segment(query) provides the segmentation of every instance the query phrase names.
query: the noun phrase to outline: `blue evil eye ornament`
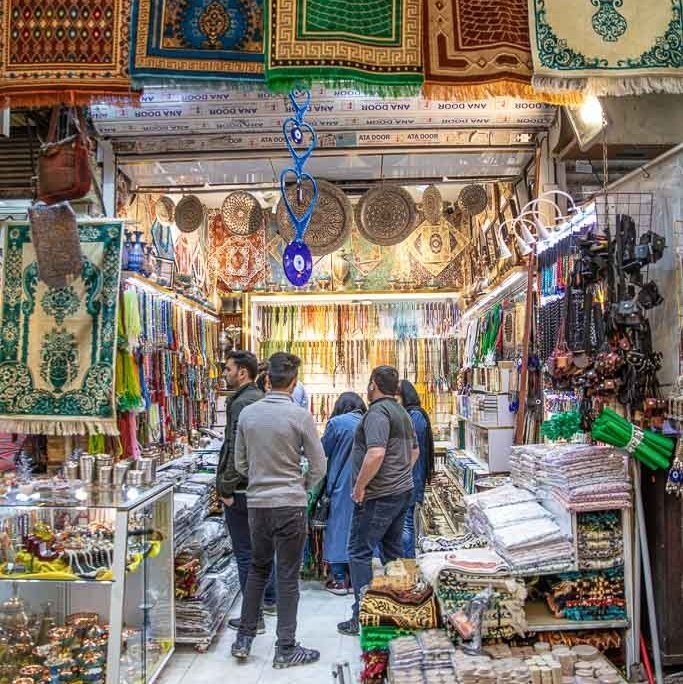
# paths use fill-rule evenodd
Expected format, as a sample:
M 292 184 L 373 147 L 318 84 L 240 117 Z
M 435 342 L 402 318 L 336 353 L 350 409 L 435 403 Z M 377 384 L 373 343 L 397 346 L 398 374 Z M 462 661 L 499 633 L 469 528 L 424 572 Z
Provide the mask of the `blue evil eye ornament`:
M 304 285 L 309 281 L 312 274 L 313 266 L 313 261 L 311 251 L 304 241 L 295 239 L 286 246 L 283 255 L 283 265 L 285 274 L 288 280 L 294 285 L 299 287 Z

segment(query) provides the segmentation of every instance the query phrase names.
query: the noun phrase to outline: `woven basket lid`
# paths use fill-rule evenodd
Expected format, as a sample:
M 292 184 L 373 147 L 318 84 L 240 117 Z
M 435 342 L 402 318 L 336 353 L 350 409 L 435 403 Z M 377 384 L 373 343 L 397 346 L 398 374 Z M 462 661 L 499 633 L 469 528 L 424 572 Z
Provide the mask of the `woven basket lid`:
M 422 197 L 422 211 L 427 221 L 431 224 L 436 224 L 441 220 L 443 206 L 441 193 L 435 185 L 430 185 L 424 190 Z
M 201 225 L 204 217 L 204 206 L 197 196 L 193 195 L 186 195 L 180 201 L 176 207 L 175 212 L 175 221 L 178 228 L 181 232 L 187 233 L 191 233 L 198 229 Z
M 458 198 L 458 205 L 464 213 L 470 216 L 475 216 L 485 211 L 488 205 L 488 195 L 484 186 L 477 184 L 471 184 L 464 187 L 461 191 Z
M 317 180 L 318 190 L 318 199 L 305 234 L 304 239 L 314 256 L 322 256 L 340 249 L 350 234 L 353 223 L 353 213 L 350 201 L 343 191 L 333 184 L 324 180 Z M 294 230 L 283 198 L 281 198 L 276 209 L 276 219 L 280 235 L 288 243 L 294 239 Z M 296 198 L 296 188 L 293 184 L 287 188 L 287 195 L 295 213 L 300 216 L 311 200 L 312 188 L 309 183 L 303 183 L 303 200 L 301 211 L 298 210 Z
M 243 236 L 251 235 L 259 230 L 263 227 L 263 210 L 259 202 L 255 196 L 248 192 L 244 191 L 235 191 L 226 196 L 222 204 L 221 211 L 224 225 L 230 232 L 236 235 Z
M 415 204 L 410 194 L 398 185 L 381 184 L 365 192 L 356 207 L 356 223 L 361 234 L 372 243 L 385 246 L 395 245 L 406 239 L 415 230 L 417 219 L 417 212 Z
M 156 219 L 163 225 L 169 225 L 173 223 L 175 211 L 175 205 L 172 199 L 167 196 L 161 196 L 156 202 L 154 206 L 154 214 Z

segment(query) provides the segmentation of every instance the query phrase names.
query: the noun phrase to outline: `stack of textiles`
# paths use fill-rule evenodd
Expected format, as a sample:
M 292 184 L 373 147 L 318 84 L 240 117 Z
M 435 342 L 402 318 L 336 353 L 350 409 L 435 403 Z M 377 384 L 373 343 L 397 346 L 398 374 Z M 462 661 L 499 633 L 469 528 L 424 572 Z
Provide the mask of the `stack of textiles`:
M 363 668 L 360 676 L 361 684 L 383 684 L 386 680 L 386 673 L 388 664 L 389 654 L 386 648 L 381 649 L 364 651 L 361 657 L 363 664 Z
M 478 536 L 469 532 L 454 538 L 450 538 L 435 536 L 423 536 L 418 539 L 417 545 L 420 552 L 424 554 L 428 553 L 453 551 L 462 549 L 481 548 L 488 546 L 488 540 L 484 537 Z
M 530 492 L 512 485 L 506 485 L 495 489 L 466 497 L 470 528 L 476 533 L 487 537 L 497 552 L 505 559 L 515 574 L 531 574 L 567 570 L 572 566 L 574 555 L 573 545 L 548 510 L 539 504 Z
M 578 572 L 568 573 L 549 579 L 550 588 L 546 595 L 548 606 L 555 616 L 575 621 L 602 620 L 622 620 L 626 619 L 623 567 L 599 571 Z
M 398 589 L 386 584 L 378 584 L 374 580 L 362 598 L 359 619 L 361 625 L 377 627 L 383 626 L 396 627 L 407 629 L 430 629 L 438 626 L 437 607 L 433 589 L 429 584 L 418 585 L 410 589 Z
M 412 637 L 405 637 L 397 639 L 391 642 L 389 649 L 388 681 L 392 684 L 433 684 L 456 681 L 455 659 L 455 650 L 443 632 L 435 630 L 423 631 Z
M 435 552 L 424 554 L 419 558 L 418 563 L 422 577 L 434 587 L 438 587 L 438 578 L 441 571 L 447 569 L 480 575 L 508 575 L 510 569 L 506 562 L 494 550 L 487 548 L 472 548 L 470 549 L 462 549 L 457 551 Z
M 602 511 L 590 513 L 577 513 L 577 522 L 578 566 L 580 570 L 598 570 L 623 565 L 623 533 L 620 511 Z
M 460 614 L 479 593 L 489 588 L 494 592 L 488 607 L 483 616 L 481 636 L 488 639 L 510 639 L 516 635 L 524 636 L 527 629 L 526 617 L 524 607 L 527 592 L 523 581 L 507 576 L 497 576 L 489 574 L 475 574 L 447 568 L 439 572 L 437 594 L 443 622 L 449 637 L 457 643 L 462 640 L 456 626 Z
M 627 459 L 624 452 L 613 447 L 571 444 L 554 445 L 528 445 L 513 447 L 511 462 L 513 484 L 536 491 L 540 498 L 553 498 L 571 511 L 587 511 L 599 509 L 629 508 L 632 501 Z
M 405 629 L 396 627 L 386 626 L 375 627 L 371 626 L 362 626 L 360 640 L 362 652 L 387 651 L 391 640 L 404 636 L 409 636 L 413 634 L 415 630 Z
M 192 535 L 196 527 L 198 521 L 205 517 L 205 512 L 201 496 L 197 494 L 182 493 L 177 491 L 174 494 L 174 545 L 176 550 L 181 549 Z

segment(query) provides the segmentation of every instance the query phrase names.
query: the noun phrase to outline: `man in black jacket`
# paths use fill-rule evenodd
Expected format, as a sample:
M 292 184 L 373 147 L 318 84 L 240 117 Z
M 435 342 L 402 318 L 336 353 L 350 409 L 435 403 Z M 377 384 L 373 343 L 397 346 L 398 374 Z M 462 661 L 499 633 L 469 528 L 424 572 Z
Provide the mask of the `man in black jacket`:
M 236 471 L 234 463 L 234 449 L 239 415 L 244 408 L 262 399 L 264 395 L 255 384 L 258 367 L 257 358 L 251 352 L 235 350 L 228 355 L 225 372 L 225 377 L 229 389 L 235 390 L 235 394 L 226 402 L 226 417 L 225 438 L 220 457 L 216 483 L 218 493 L 223 502 L 226 522 L 229 530 L 238 567 L 240 586 L 244 595 L 252 555 L 246 498 L 247 480 Z M 274 584 L 272 576 L 264 594 L 264 611 L 275 612 L 276 602 Z M 233 629 L 239 629 L 240 619 L 232 619 L 228 624 Z M 260 633 L 265 632 L 265 625 L 261 617 L 258 627 Z

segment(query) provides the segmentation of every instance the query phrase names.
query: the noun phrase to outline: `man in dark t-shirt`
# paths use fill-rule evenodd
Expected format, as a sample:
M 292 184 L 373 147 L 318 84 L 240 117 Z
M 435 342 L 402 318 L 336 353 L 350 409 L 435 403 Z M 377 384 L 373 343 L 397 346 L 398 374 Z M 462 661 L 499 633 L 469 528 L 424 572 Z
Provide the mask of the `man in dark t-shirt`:
M 368 388 L 369 408 L 357 430 L 351 455 L 353 472 L 353 490 L 354 510 L 348 547 L 350 569 L 355 598 L 352 619 L 337 625 L 341 634 L 356 635 L 360 632 L 358 620 L 361 589 L 369 584 L 372 578 L 372 560 L 375 549 L 379 547 L 385 563 L 400 558 L 403 550 L 402 537 L 405 516 L 411 501 L 413 487 L 412 468 L 419 455 L 417 439 L 409 415 L 396 400 L 399 386 L 399 376 L 395 367 L 381 366 L 373 370 Z

